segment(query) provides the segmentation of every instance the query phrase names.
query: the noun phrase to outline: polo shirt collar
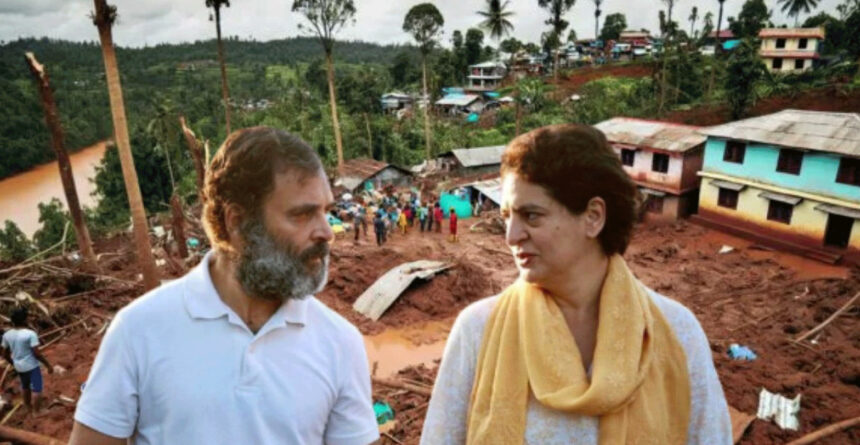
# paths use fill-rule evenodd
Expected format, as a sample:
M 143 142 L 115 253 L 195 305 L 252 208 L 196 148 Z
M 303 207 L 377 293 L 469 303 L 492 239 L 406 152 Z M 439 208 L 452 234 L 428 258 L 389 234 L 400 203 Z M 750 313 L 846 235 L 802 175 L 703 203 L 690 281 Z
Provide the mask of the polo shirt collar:
M 209 265 L 213 258 L 213 251 L 210 250 L 193 270 L 188 273 L 184 292 L 184 300 L 186 309 L 191 317 L 195 319 L 216 319 L 226 315 L 229 321 L 244 326 L 244 322 L 220 297 L 214 285 L 210 274 Z M 305 326 L 307 318 L 307 308 L 311 296 L 301 299 L 291 299 L 281 305 L 265 325 L 271 325 L 277 323 L 276 325 L 294 324 Z

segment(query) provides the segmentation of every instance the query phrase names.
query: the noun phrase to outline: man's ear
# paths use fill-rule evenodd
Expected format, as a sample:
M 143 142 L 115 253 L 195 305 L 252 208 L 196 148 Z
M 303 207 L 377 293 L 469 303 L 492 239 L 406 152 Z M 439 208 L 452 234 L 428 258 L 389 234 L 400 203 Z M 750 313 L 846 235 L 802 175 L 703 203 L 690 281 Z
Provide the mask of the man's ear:
M 597 238 L 600 234 L 606 223 L 606 205 L 604 200 L 600 197 L 595 197 L 590 199 L 583 214 L 585 225 L 585 234 L 590 238 Z

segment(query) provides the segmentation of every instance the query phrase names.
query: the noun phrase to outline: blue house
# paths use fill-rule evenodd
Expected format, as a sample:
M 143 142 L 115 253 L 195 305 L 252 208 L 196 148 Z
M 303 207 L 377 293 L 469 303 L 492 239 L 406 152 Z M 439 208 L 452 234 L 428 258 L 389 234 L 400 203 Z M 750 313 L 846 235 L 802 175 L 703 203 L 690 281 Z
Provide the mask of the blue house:
M 785 110 L 777 113 L 738 121 L 701 130 L 707 137 L 699 200 L 699 211 L 694 220 L 764 244 L 832 263 L 842 260 L 860 264 L 860 114 Z

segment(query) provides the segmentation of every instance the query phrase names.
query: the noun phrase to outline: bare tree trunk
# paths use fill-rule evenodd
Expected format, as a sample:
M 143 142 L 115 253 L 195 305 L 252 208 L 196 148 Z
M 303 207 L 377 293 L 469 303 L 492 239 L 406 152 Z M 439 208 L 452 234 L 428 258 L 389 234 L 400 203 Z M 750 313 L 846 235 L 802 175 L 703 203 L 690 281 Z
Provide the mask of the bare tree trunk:
M 49 78 L 44 68 L 35 58 L 34 54 L 27 52 L 26 59 L 31 72 L 38 85 L 43 105 L 46 124 L 51 134 L 52 147 L 57 157 L 59 170 L 66 199 L 76 232 L 78 245 L 86 267 L 93 272 L 99 272 L 97 260 L 93 250 L 92 243 L 79 202 L 71 164 L 64 143 L 64 136 L 58 113 L 49 82 Z
M 556 84 L 558 84 L 559 76 L 559 52 L 558 48 L 556 48 L 554 58 L 554 79 Z
M 178 194 L 174 192 L 170 199 L 170 203 L 172 214 L 171 226 L 173 237 L 177 245 L 178 252 L 181 258 L 188 258 L 188 253 L 184 228 L 185 219 L 183 213 L 182 204 Z
M 222 99 L 224 104 L 225 110 L 226 130 L 228 136 L 231 132 L 231 118 L 229 98 L 229 92 L 227 78 L 223 44 L 221 35 L 220 18 L 220 7 L 216 4 L 215 9 L 215 15 L 217 39 L 217 47 L 221 74 L 222 82 Z
M 179 121 L 191 155 L 196 173 L 196 180 L 198 196 L 198 200 L 201 204 L 204 198 L 203 194 L 205 175 L 205 169 L 203 161 L 203 156 L 200 145 L 195 135 L 191 129 L 187 127 L 186 122 L 183 116 L 179 116 Z
M 426 55 L 422 54 L 423 89 L 423 94 L 426 101 L 424 109 L 425 137 L 425 143 L 427 160 L 432 159 L 431 144 L 430 120 L 429 115 L 431 104 L 430 98 L 428 94 L 427 83 L 427 78 Z
M 364 113 L 364 116 L 366 124 L 366 128 L 368 137 L 368 154 L 370 159 L 373 159 L 373 155 L 372 136 L 370 123 L 369 118 L 369 116 L 367 112 Z
M 150 244 L 146 217 L 131 150 L 120 80 L 111 29 L 116 9 L 107 5 L 106 0 L 95 0 L 95 11 L 94 22 L 98 28 L 104 60 L 114 130 L 127 194 L 133 222 L 133 228 L 138 260 L 144 280 L 144 285 L 147 290 L 155 288 L 159 285 L 159 278 Z
M 713 63 L 711 69 L 708 91 L 708 98 L 710 100 L 714 85 L 716 67 L 717 61 L 717 57 L 721 54 L 722 50 L 722 45 L 720 41 L 721 25 L 722 18 L 723 12 L 723 4 L 724 3 L 720 2 L 720 7 L 718 15 L 718 21 L 717 25 L 716 38 L 715 53 L 713 57 Z
M 342 173 L 344 161 L 342 140 L 337 112 L 336 99 L 336 94 L 334 86 L 334 73 L 333 60 L 331 52 L 327 50 L 326 55 L 326 61 L 328 84 L 330 99 L 330 105 L 337 152 L 338 164 L 338 172 Z

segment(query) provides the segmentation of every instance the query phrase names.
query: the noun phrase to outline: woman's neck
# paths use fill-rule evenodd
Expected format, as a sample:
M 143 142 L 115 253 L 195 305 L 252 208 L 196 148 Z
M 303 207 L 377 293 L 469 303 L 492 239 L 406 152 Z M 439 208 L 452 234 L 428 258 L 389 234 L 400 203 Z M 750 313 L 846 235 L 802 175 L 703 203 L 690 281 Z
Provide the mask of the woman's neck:
M 558 284 L 557 288 L 548 290 L 564 314 L 585 314 L 596 313 L 596 309 L 599 305 L 599 298 L 608 269 L 609 258 L 601 253 L 584 259 Z

